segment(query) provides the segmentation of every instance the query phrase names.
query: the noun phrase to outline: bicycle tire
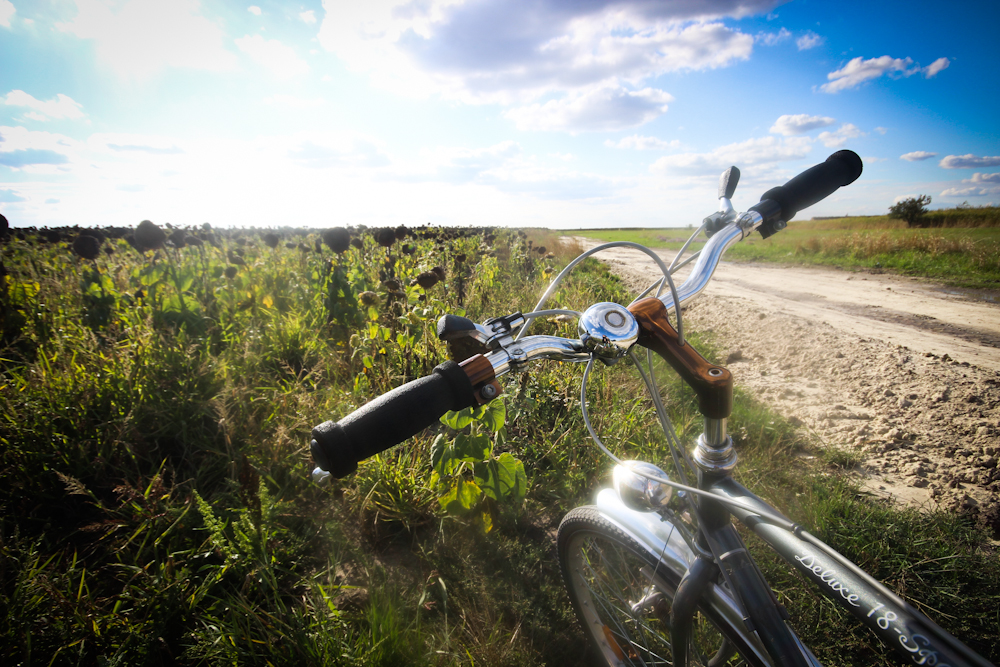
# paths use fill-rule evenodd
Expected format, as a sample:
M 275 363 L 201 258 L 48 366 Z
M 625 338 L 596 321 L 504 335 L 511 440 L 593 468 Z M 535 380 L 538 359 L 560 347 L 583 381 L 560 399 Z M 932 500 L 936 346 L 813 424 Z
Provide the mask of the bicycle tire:
M 674 592 L 684 573 L 663 563 L 657 554 L 650 551 L 605 517 L 596 506 L 583 506 L 570 511 L 559 525 L 557 544 L 563 578 L 574 608 L 594 651 L 608 666 L 648 666 L 673 664 L 668 613 Z M 739 651 L 739 634 L 725 618 L 700 604 L 692 628 L 691 664 L 710 666 L 758 664 L 744 658 Z M 633 609 L 640 600 L 646 602 L 639 610 Z

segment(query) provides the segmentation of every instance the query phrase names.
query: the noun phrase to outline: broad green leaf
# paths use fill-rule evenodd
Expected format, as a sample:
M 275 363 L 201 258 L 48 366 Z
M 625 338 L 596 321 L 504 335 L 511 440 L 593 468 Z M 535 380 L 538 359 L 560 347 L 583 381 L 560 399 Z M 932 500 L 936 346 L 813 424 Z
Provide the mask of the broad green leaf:
M 178 278 L 179 290 L 185 292 L 190 290 L 196 277 L 193 271 L 187 270 L 181 272 Z
M 464 434 L 459 434 L 455 439 L 453 446 L 455 458 L 475 463 L 488 459 L 491 453 L 492 444 L 488 436 L 482 435 L 475 436 Z
M 265 308 L 269 309 L 273 307 L 274 301 L 271 295 L 267 295 L 262 299 L 262 303 Z
M 493 518 L 489 508 L 484 508 L 481 517 L 483 529 L 483 533 L 488 533 L 492 530 L 493 524 Z
M 497 460 L 497 472 L 499 477 L 501 493 L 506 497 L 510 497 L 516 501 L 523 499 L 527 489 L 527 480 L 523 463 L 508 452 L 504 452 Z
M 482 490 L 473 482 L 464 480 L 459 483 L 457 497 L 463 509 L 470 510 L 477 504 L 482 494 Z
M 362 358 L 362 362 L 365 367 L 370 369 L 373 368 L 373 361 L 371 357 L 371 356 L 366 355 Z
M 442 460 L 449 445 L 448 441 L 443 434 L 439 434 L 432 443 L 431 448 L 432 467 L 437 471 Z
M 472 408 L 466 408 L 460 411 L 450 411 L 446 413 L 440 419 L 441 423 L 455 430 L 460 430 L 466 427 L 473 421 Z
M 474 478 L 477 484 L 482 488 L 485 495 L 493 500 L 497 500 L 497 479 L 495 474 L 496 462 L 491 460 L 489 461 L 482 461 L 475 464 L 474 469 Z
M 482 495 L 482 490 L 473 482 L 464 480 L 460 480 L 456 485 L 438 499 L 442 507 L 450 514 L 465 514 L 474 507 Z
M 484 408 L 481 420 L 484 425 L 492 432 L 497 432 L 502 428 L 505 422 L 506 413 L 505 404 L 500 397 L 481 407 Z

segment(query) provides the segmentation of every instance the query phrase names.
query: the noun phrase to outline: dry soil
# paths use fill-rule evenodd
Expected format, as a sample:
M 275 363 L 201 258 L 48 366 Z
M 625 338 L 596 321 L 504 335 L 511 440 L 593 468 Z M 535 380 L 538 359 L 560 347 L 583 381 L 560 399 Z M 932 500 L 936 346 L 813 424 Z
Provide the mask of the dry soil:
M 725 351 L 726 363 L 736 380 L 822 444 L 856 451 L 863 461 L 856 470 L 867 493 L 927 510 L 941 508 L 971 513 L 1000 533 L 1000 306 L 987 295 L 962 294 L 919 279 L 825 268 L 722 262 L 706 290 L 683 310 L 685 328 L 710 332 Z M 598 255 L 633 285 L 644 287 L 659 274 L 652 261 L 634 251 L 614 249 Z M 596 243 L 578 239 L 587 248 Z M 662 256 L 669 261 L 673 255 L 664 250 Z

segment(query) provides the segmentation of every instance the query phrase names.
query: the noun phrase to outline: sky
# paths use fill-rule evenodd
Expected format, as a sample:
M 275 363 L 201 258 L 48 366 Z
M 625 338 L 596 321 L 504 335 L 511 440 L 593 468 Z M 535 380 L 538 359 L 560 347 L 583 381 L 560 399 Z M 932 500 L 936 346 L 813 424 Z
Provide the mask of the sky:
M 718 175 L 733 164 L 743 172 L 733 205 L 744 211 L 764 192 L 841 149 L 855 150 L 865 161 L 863 177 L 797 217 L 880 214 L 905 196 L 931 195 L 934 208 L 1000 202 L 1000 53 L 994 33 L 1000 18 L 998 2 L 699 0 L 335 0 L 234 2 L 211 0 L 0 0 L 0 211 L 14 226 L 133 225 L 144 219 L 181 225 L 209 223 L 219 226 L 491 225 L 551 227 L 685 227 L 717 209 Z

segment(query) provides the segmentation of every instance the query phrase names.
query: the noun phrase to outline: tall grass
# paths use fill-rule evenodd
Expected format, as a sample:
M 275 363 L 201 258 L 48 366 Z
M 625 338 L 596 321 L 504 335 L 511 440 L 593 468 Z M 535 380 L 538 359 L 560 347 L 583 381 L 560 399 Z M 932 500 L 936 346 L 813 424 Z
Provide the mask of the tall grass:
M 433 430 L 360 465 L 356 474 L 321 489 L 309 480 L 308 432 L 312 425 L 348 412 L 388 388 L 427 371 L 447 355 L 434 335 L 434 322 L 442 312 L 464 312 L 477 319 L 530 308 L 558 267 L 574 253 L 550 235 L 483 230 L 443 230 L 403 240 L 414 252 L 379 247 L 372 232 L 356 232 L 361 244 L 341 254 L 263 246 L 259 232 L 239 230 L 198 246 L 140 254 L 119 237 L 95 264 L 73 258 L 65 242 L 41 243 L 34 237 L 10 240 L 4 247 L 3 346 L 0 375 L 0 661 L 6 664 L 146 664 L 523 665 L 581 663 L 587 651 L 561 585 L 552 537 L 562 515 L 606 483 L 609 464 L 590 443 L 579 410 L 580 368 L 543 364 L 504 379 L 507 423 L 496 446 L 524 461 L 531 487 L 522 506 L 498 505 L 492 530 L 442 512 L 431 482 L 430 448 Z M 734 418 L 744 481 L 930 607 L 942 609 L 949 594 L 965 597 L 963 610 L 939 620 L 989 655 L 997 624 L 984 610 L 999 608 L 996 561 L 980 552 L 983 538 L 961 518 L 908 519 L 855 496 L 857 491 L 820 471 L 789 463 L 807 443 L 751 400 Z M 625 456 L 661 461 L 669 458 L 634 372 L 622 364 L 595 373 L 588 395 L 601 436 Z M 823 659 L 848 664 L 857 650 L 883 661 L 881 650 L 834 619 L 777 564 L 769 570 L 792 607 L 806 642 L 825 648 Z M 603 265 L 588 261 L 559 290 L 552 305 L 580 309 L 597 300 L 628 302 L 622 287 Z M 674 421 L 688 442 L 700 427 L 691 393 L 668 381 L 665 391 Z M 409 283 L 432 266 L 442 266 L 446 279 L 427 289 Z M 536 332 L 575 336 L 575 326 L 556 320 L 536 323 Z M 286 230 L 286 240 L 314 249 L 316 233 Z M 863 527 L 844 540 L 845 525 Z M 960 557 L 936 562 L 943 551 Z

